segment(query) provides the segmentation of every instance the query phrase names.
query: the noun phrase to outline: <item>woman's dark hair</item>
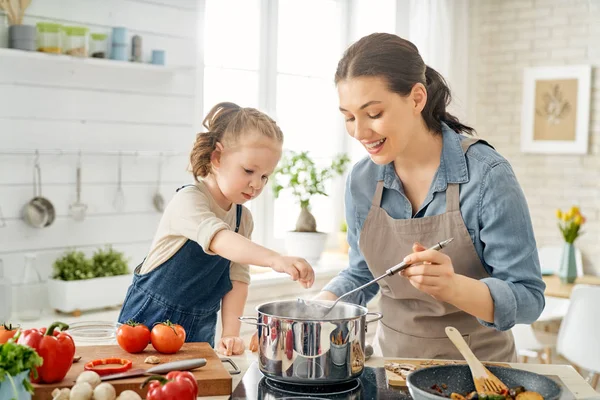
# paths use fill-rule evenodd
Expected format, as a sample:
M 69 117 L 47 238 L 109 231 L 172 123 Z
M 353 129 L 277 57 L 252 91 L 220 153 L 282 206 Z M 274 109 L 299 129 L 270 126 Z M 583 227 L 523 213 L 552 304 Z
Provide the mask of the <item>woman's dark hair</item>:
M 441 133 L 441 122 L 444 122 L 457 133 L 473 134 L 475 129 L 461 123 L 457 118 L 446 111 L 447 106 L 451 100 L 450 90 L 444 78 L 436 71 L 425 64 L 416 46 L 409 41 L 392 34 L 384 33 L 374 33 L 360 39 L 348 48 L 339 62 L 335 76 L 336 85 L 343 80 L 361 76 L 380 77 L 386 80 L 389 90 L 403 96 L 407 96 L 416 83 L 422 83 L 426 88 L 428 97 L 422 115 L 427 126 L 432 132 Z

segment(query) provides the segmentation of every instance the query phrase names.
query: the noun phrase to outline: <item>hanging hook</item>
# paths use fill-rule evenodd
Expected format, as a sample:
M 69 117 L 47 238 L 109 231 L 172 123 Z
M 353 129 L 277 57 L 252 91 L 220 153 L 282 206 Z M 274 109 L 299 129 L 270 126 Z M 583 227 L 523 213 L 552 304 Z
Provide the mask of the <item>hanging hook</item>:
M 39 166 L 39 162 L 40 156 L 39 151 L 37 148 L 35 151 L 34 161 L 34 165 L 37 166 Z
M 82 156 L 82 152 L 80 149 L 78 153 L 77 167 L 80 168 L 81 168 Z

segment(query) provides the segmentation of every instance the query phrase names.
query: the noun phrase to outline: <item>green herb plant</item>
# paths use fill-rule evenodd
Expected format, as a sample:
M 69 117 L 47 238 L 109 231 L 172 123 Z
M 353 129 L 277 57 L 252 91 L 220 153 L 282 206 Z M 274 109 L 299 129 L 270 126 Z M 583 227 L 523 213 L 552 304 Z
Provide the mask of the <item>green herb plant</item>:
M 93 273 L 95 277 L 103 277 L 124 275 L 129 273 L 128 262 L 123 253 L 115 250 L 111 246 L 107 246 L 105 249 L 98 249 L 93 255 L 92 259 Z
M 66 281 L 70 281 L 113 276 L 129 274 L 128 261 L 122 252 L 115 251 L 111 246 L 107 246 L 106 249 L 98 249 L 93 255 L 91 259 L 87 258 L 83 252 L 74 250 L 65 252 L 62 256 L 55 261 L 53 265 L 53 279 L 57 279 Z
M 43 364 L 43 360 L 32 347 L 16 344 L 16 342 L 21 333 L 20 330 L 14 337 L 10 339 L 5 343 L 0 345 L 0 383 L 8 380 L 13 389 L 16 398 L 17 392 L 16 385 L 13 378 L 19 374 L 28 370 L 33 372 L 34 379 L 38 377 L 36 368 Z M 29 393 L 34 394 L 34 389 L 28 376 L 21 382 L 23 386 Z
M 309 155 L 306 151 L 300 152 L 290 151 L 286 151 L 278 167 L 273 174 L 273 180 L 272 187 L 275 198 L 278 198 L 281 192 L 289 189 L 295 199 L 300 205 L 301 211 L 296 224 L 295 232 L 317 232 L 317 227 L 315 218 L 310 212 L 310 202 L 313 196 L 318 195 L 327 196 L 325 183 L 332 178 L 345 172 L 350 162 L 350 158 L 345 154 L 341 154 L 335 157 L 329 166 L 319 167 Z

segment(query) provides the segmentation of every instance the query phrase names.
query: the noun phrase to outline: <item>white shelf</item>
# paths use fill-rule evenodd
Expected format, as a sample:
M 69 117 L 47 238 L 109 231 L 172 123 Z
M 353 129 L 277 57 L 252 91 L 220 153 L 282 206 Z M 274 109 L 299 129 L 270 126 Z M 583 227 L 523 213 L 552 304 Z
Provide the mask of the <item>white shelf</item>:
M 171 73 L 186 71 L 191 71 L 196 70 L 194 66 L 167 66 L 116 60 L 87 57 L 76 57 L 67 55 L 59 54 L 44 53 L 35 51 L 28 51 L 6 48 L 0 48 L 0 57 L 30 58 L 29 59 L 43 62 L 46 61 L 55 61 L 79 65 L 83 64 L 90 65 L 100 66 L 108 68 L 120 68 Z

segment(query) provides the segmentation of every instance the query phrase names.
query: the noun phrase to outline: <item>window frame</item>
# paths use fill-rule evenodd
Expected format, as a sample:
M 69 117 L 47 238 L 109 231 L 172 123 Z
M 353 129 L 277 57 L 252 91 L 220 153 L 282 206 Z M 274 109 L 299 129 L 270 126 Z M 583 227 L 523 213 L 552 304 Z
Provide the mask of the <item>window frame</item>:
M 258 103 L 260 110 L 270 115 L 276 120 L 277 84 L 278 12 L 279 7 L 278 0 L 260 0 L 259 68 Z M 251 208 L 254 221 L 253 241 L 277 251 L 284 252 L 284 240 L 275 237 L 274 220 L 275 216 L 274 209 L 275 200 L 269 183 L 261 195 L 252 201 Z M 203 22 L 205 18 L 206 0 L 200 0 L 198 8 L 198 20 L 202 21 L 198 32 L 198 55 L 197 60 L 198 70 L 196 80 L 196 109 L 203 110 L 196 118 L 195 125 L 199 132 L 203 116 L 208 110 L 204 110 L 204 41 L 205 35 Z M 355 8 L 355 0 L 336 0 L 340 8 L 342 20 L 340 24 L 341 30 L 341 49 L 345 49 L 352 42 L 355 35 L 352 26 L 353 12 Z M 408 30 L 408 12 L 411 0 L 396 0 L 396 15 L 395 32 L 407 38 Z M 330 197 L 337 204 L 344 204 L 344 191 L 347 175 L 333 179 Z M 352 139 L 348 136 L 340 118 L 340 151 L 351 155 L 352 149 Z M 334 226 L 339 226 L 345 217 L 343 207 L 334 207 Z M 327 247 L 332 248 L 337 246 L 337 236 L 334 232 L 330 232 Z

